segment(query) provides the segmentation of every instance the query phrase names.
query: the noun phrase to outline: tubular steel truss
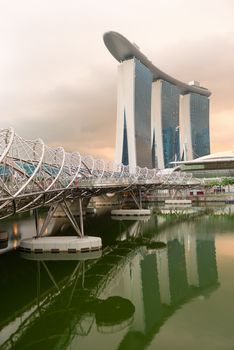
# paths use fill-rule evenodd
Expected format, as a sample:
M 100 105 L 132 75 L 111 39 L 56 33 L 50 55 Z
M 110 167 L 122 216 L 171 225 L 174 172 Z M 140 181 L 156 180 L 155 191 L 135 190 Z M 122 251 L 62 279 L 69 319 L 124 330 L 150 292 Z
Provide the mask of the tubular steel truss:
M 41 139 L 35 140 L 27 140 L 17 135 L 12 128 L 0 129 L 0 218 L 15 214 L 15 213 L 29 210 L 65 200 L 94 196 L 105 193 L 131 190 L 139 186 L 175 186 L 178 184 L 187 184 L 191 179 L 191 175 L 177 172 L 172 172 L 166 175 L 158 169 L 150 169 L 137 167 L 133 169 L 128 166 L 123 165 L 101 159 L 96 159 L 91 156 L 81 156 L 78 152 L 68 153 L 61 147 L 53 148 L 46 145 Z

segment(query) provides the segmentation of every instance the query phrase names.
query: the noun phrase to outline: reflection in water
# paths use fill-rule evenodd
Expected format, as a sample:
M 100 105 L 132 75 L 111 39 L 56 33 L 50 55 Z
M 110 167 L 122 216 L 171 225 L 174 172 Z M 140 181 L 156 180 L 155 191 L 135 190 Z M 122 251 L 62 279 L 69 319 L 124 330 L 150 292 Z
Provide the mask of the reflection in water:
M 23 348 L 27 344 L 28 348 L 41 349 L 44 343 L 49 348 L 53 348 L 59 344 L 67 345 L 73 341 L 74 336 L 87 335 L 95 319 L 98 330 L 104 333 L 125 328 L 132 322 L 135 308 L 131 301 L 119 296 L 115 296 L 109 297 L 104 300 L 97 297 L 103 286 L 116 270 L 116 264 L 110 261 L 109 266 L 104 265 L 101 260 L 96 262 L 82 260 L 77 262 L 74 269 L 62 281 L 57 282 L 50 267 L 48 262 L 38 260 L 38 255 L 33 255 L 36 259 L 37 275 L 37 297 L 35 307 L 30 307 L 25 317 L 21 317 L 21 323 L 16 333 L 12 334 L 10 340 L 3 344 L 3 349 Z M 46 294 L 41 292 L 41 286 L 43 278 L 43 273 L 47 275 L 53 286 Z M 97 252 L 89 253 L 89 259 L 96 258 Z M 34 258 L 29 254 L 30 259 Z M 24 327 L 26 323 L 29 327 Z M 125 251 L 123 257 L 125 260 Z M 105 259 L 109 256 L 105 255 Z
M 8 244 L 8 241 L 9 237 L 8 232 L 4 231 L 2 232 L 0 232 L 0 250 L 2 250 L 6 248 L 7 248 Z
M 12 230 L 14 237 L 17 237 L 18 233 L 18 224 L 17 223 L 13 223 L 12 228 Z
M 5 250 L 8 246 L 8 240 L 4 241 L 1 241 L 0 244 L 0 250 L 4 250 L 3 249 Z
M 132 294 L 132 298 L 137 306 L 135 315 L 133 325 L 120 344 L 119 349 L 128 349 L 132 346 L 138 349 L 137 344 L 142 348 L 146 345 L 155 334 L 170 315 L 183 304 L 187 302 L 191 299 L 201 294 L 209 293 L 211 288 L 217 287 L 218 283 L 218 279 L 215 252 L 215 243 L 212 235 L 209 241 L 192 239 L 190 234 L 186 234 L 184 239 L 176 239 L 168 240 L 166 249 L 151 253 L 146 255 L 134 264 L 134 268 L 131 268 L 131 280 L 133 287 L 130 289 Z
M 7 239 L 7 240 L 6 244 L 2 245 L 1 243 L 0 247 L 0 253 L 3 253 L 11 249 L 16 249 L 18 246 L 21 238 L 21 234 L 20 234 L 18 225 L 15 221 L 12 225 L 12 223 L 3 225 L 1 225 L 3 229 L 6 229 Z
M 148 221 L 138 221 L 128 224 L 124 223 L 120 224 L 121 231 L 116 242 L 103 250 L 102 256 L 90 255 L 83 258 L 71 253 L 64 257 L 58 255 L 25 255 L 34 261 L 18 260 L 26 275 L 30 273 L 37 282 L 35 298 L 31 298 L 29 302 L 11 318 L 0 319 L 0 338 L 2 349 L 19 349 L 23 348 L 34 349 L 62 349 L 89 348 L 88 336 L 95 338 L 99 334 L 103 335 L 103 343 L 109 333 L 116 337 L 110 348 L 116 349 L 144 349 L 159 331 L 162 325 L 184 304 L 201 295 L 209 295 L 218 285 L 218 276 L 216 262 L 214 235 L 201 235 L 189 229 L 187 224 L 174 225 L 170 230 L 161 230 L 158 236 L 154 236 L 155 228 L 160 226 L 165 227 L 165 221 L 160 222 L 160 218 L 153 217 Z M 150 248 L 148 243 L 159 239 L 167 244 L 163 249 L 156 249 Z M 59 259 L 64 261 L 48 261 Z M 106 347 L 104 342 L 102 348 Z M 18 280 L 13 283 L 18 284 Z

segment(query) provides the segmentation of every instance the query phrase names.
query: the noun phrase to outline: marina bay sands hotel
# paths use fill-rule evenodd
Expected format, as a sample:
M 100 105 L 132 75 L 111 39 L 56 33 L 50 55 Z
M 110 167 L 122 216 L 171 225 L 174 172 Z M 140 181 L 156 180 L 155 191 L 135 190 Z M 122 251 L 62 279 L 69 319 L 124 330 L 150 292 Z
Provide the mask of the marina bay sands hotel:
M 210 153 L 209 118 L 209 97 L 212 93 L 205 88 L 200 86 L 199 82 L 194 81 L 188 84 L 181 82 L 158 69 L 137 47 L 117 32 L 106 32 L 104 36 L 104 42 L 109 51 L 120 63 L 118 67 L 117 126 L 117 131 L 115 155 L 115 161 L 126 165 L 152 168 L 156 167 L 161 169 L 171 167 L 171 162 L 182 160 L 191 160 Z

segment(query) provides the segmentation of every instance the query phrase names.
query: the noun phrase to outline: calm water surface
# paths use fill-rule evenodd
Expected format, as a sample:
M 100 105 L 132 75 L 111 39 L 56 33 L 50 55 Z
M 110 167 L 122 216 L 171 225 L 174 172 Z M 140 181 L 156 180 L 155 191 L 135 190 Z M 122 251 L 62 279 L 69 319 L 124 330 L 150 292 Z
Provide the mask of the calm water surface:
M 33 218 L 29 216 L 23 216 L 13 221 L 12 219 L 1 223 L 1 231 L 8 231 L 10 238 L 8 247 L 0 250 L 0 349 L 82 349 L 86 350 L 163 349 L 234 349 L 234 217 L 221 217 L 205 216 L 189 221 L 182 221 L 171 217 L 153 216 L 147 221 L 113 221 L 107 212 L 92 218 L 86 219 L 85 228 L 86 234 L 102 236 L 104 246 L 102 253 L 96 252 L 88 254 L 63 256 L 55 254 L 51 256 L 27 254 L 23 256 L 15 249 L 21 237 L 29 237 L 35 234 Z M 63 219 L 53 220 L 48 230 L 48 234 L 70 235 L 75 233 Z M 154 242 L 159 240 L 166 243 L 166 248 L 156 249 Z

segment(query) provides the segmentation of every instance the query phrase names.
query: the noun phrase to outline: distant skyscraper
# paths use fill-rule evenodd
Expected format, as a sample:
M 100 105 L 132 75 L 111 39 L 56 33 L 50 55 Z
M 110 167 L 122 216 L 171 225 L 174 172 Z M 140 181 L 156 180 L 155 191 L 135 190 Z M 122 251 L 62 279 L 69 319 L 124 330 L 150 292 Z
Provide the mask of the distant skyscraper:
M 116 32 L 109 32 L 104 35 L 104 42 L 111 53 L 120 63 L 118 70 L 117 128 L 115 155 L 115 161 L 132 167 L 139 166 L 165 168 L 170 167 L 171 163 L 181 159 L 190 160 L 208 154 L 210 150 L 209 125 L 209 97 L 211 93 L 206 89 L 200 86 L 198 82 L 194 81 L 188 84 L 179 81 L 156 68 L 140 51 L 138 47 Z

